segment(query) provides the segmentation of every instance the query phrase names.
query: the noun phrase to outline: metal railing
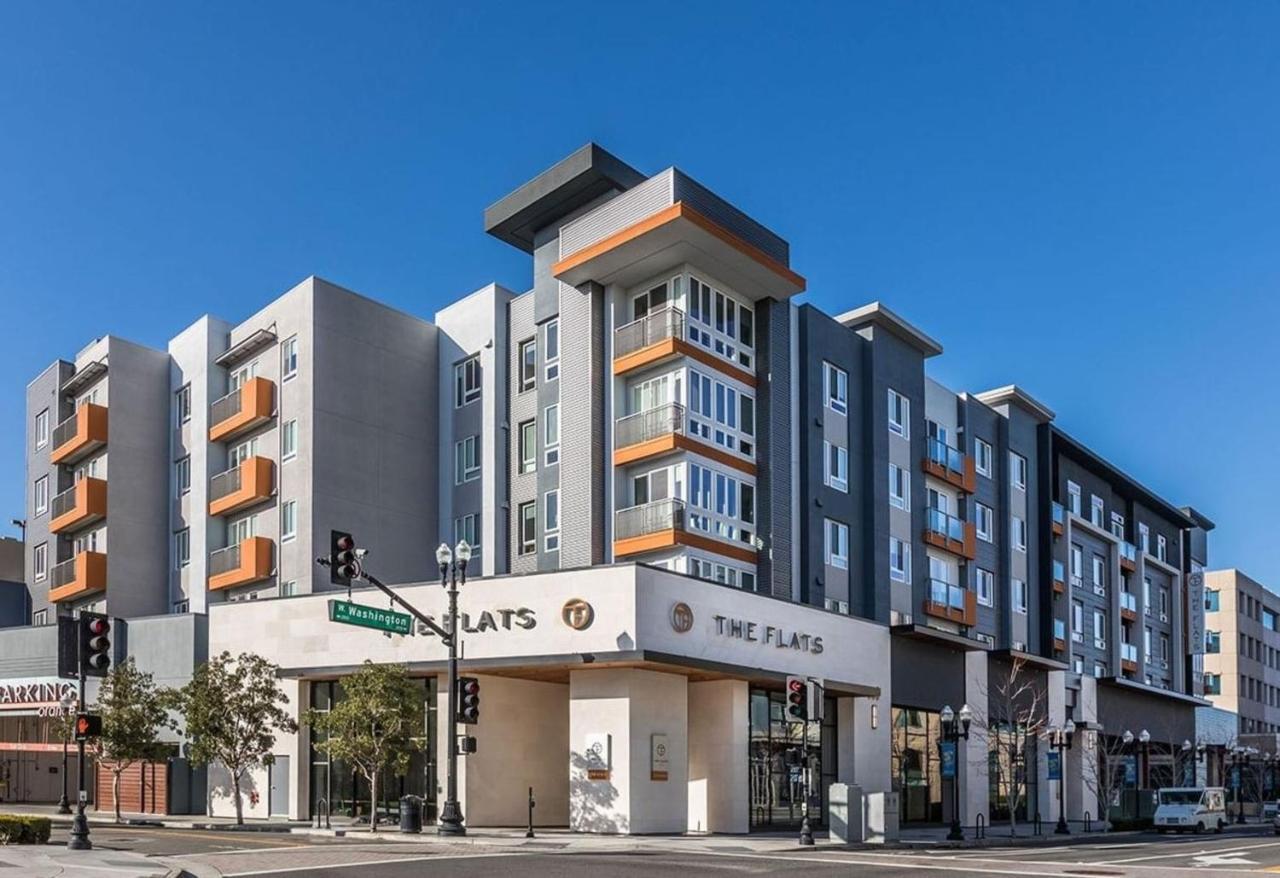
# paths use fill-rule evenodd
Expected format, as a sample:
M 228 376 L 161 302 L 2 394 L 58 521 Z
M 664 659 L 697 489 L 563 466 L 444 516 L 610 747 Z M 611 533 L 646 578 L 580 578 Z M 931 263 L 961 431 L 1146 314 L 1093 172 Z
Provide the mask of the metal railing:
M 75 578 L 75 557 L 52 566 L 50 573 L 51 587 L 55 589 L 69 584 L 73 582 Z
M 932 603 L 942 605 L 959 610 L 965 610 L 965 589 L 960 585 L 949 583 L 943 580 L 930 579 L 930 599 Z
M 1137 609 L 1136 595 L 1130 592 L 1122 591 L 1120 597 L 1120 604 L 1121 608 L 1136 613 Z
M 214 551 L 209 555 L 209 575 L 214 576 L 239 569 L 241 553 L 239 543 Z
M 929 461 L 958 474 L 964 474 L 964 454 L 957 449 L 951 447 L 941 440 L 930 437 L 927 442 L 927 456 Z
M 217 425 L 237 414 L 241 409 L 242 388 L 237 388 L 214 402 L 210 405 L 210 425 Z
M 1066 516 L 1065 507 L 1060 503 L 1054 501 L 1051 505 L 1052 520 L 1054 524 L 1064 525 Z
M 1135 644 L 1125 643 L 1121 643 L 1120 648 L 1120 659 L 1136 663 L 1138 659 L 1138 652 Z
M 929 508 L 927 511 L 926 524 L 929 531 L 942 535 L 952 540 L 963 542 L 965 537 L 964 528 L 964 522 L 936 508 Z
M 213 476 L 210 483 L 210 501 L 217 501 L 239 490 L 242 484 L 241 465 L 237 465 L 231 469 Z
M 1126 541 L 1121 541 L 1119 545 L 1119 551 L 1121 558 L 1128 560 L 1136 565 L 1137 557 L 1137 547 L 1133 544 Z
M 675 433 L 684 433 L 685 409 L 683 405 L 676 403 L 667 403 L 644 411 L 622 417 L 615 422 L 614 437 L 614 448 L 623 448 Z
M 51 518 L 57 518 L 71 511 L 75 508 L 76 500 L 76 485 L 70 488 L 65 490 L 58 494 L 52 499 L 51 506 Z
M 1057 582 L 1066 582 L 1065 564 L 1059 560 L 1053 560 L 1053 579 Z
M 669 338 L 683 338 L 685 327 L 685 315 L 683 311 L 673 306 L 667 306 L 630 323 L 617 328 L 614 335 L 614 358 L 620 357 Z
M 77 432 L 78 410 L 77 412 L 57 425 L 54 429 L 52 435 L 52 448 L 56 449 L 60 447 L 70 440 L 74 438 Z
M 685 523 L 685 502 L 675 498 L 667 498 L 620 510 L 615 513 L 614 539 L 621 540 L 669 530 L 683 530 Z

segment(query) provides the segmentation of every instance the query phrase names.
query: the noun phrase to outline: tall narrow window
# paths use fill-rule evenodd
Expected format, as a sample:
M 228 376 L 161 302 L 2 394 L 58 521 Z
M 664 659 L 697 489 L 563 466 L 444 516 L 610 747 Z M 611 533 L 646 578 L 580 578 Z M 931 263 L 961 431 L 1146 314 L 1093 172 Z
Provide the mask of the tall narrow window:
M 536 382 L 537 356 L 537 348 L 536 339 L 531 338 L 519 343 L 518 386 L 518 392 L 524 392 L 534 389 Z
M 1013 610 L 1018 613 L 1024 614 L 1028 613 L 1029 598 L 1027 585 L 1025 580 L 1015 578 L 1011 580 L 1011 590 Z
M 550 381 L 558 379 L 559 371 L 559 324 L 558 318 L 547 322 L 544 328 L 544 344 L 545 380 Z
M 175 565 L 177 569 L 182 569 L 188 566 L 190 562 L 190 533 L 189 529 L 185 528 L 178 531 L 174 534 L 174 549 Z
M 191 417 L 191 387 L 189 383 L 178 390 L 175 394 L 175 412 L 176 424 L 179 426 L 189 421 Z
M 537 449 L 536 420 L 531 419 L 520 423 L 518 431 L 519 473 L 524 474 L 536 471 Z
M 991 508 L 979 502 L 975 502 L 975 526 L 977 537 L 987 542 L 993 542 L 994 514 Z
M 1068 499 L 1068 505 L 1072 515 L 1081 516 L 1081 489 L 1079 485 L 1069 480 L 1067 485 Z
M 1093 525 L 1100 528 L 1104 526 L 1104 499 L 1095 495 L 1091 497 L 1091 511 L 1090 520 Z
M 177 496 L 181 497 L 190 491 L 191 485 L 190 457 L 186 456 L 175 462 L 175 481 Z
M 992 467 L 993 453 L 992 446 L 984 440 L 980 438 L 975 438 L 974 443 L 975 469 L 978 474 L 988 477 L 992 477 Z
M 831 443 L 824 440 L 824 483 L 836 490 L 847 493 L 848 487 L 848 452 L 846 448 Z
M 895 537 L 890 537 L 889 555 L 890 565 L 890 576 L 893 580 L 905 583 L 911 583 L 911 548 L 910 543 Z
M 847 374 L 844 370 L 824 361 L 823 366 L 826 404 L 831 410 L 841 414 L 847 414 Z
M 904 510 L 910 510 L 910 472 L 890 462 L 889 467 L 889 497 L 891 506 Z
M 472 513 L 454 519 L 454 545 L 465 540 L 472 549 L 473 560 L 481 552 L 481 534 L 478 514 Z
M 281 346 L 281 355 L 282 359 L 281 368 L 282 380 L 286 381 L 297 375 L 299 343 L 296 334 L 283 342 Z
M 1014 515 L 1011 519 L 1011 541 L 1014 549 L 1021 552 L 1025 552 L 1027 548 L 1027 542 L 1026 525 L 1025 520 L 1018 516 Z
M 478 436 L 469 436 L 455 444 L 455 484 L 462 484 L 473 480 L 479 477 L 480 469 L 478 458 Z
M 281 458 L 282 462 L 288 461 L 296 457 L 298 449 L 298 423 L 296 419 L 292 419 L 283 424 L 281 431 Z
M 544 409 L 544 438 L 545 460 L 547 466 L 558 464 L 559 458 L 560 435 L 559 404 L 554 404 Z
M 290 500 L 285 502 L 281 506 L 281 541 L 285 542 L 296 538 L 297 532 L 297 500 Z
M 49 410 L 46 408 L 37 414 L 35 421 L 35 445 L 37 450 L 42 448 L 48 444 L 50 435 L 50 419 Z
M 559 550 L 560 529 L 559 508 L 559 490 L 547 491 L 544 497 L 544 533 L 545 551 L 552 552 Z
M 1161 561 L 1167 563 L 1167 541 L 1165 535 L 1157 535 L 1157 558 Z
M 842 523 L 827 519 L 825 519 L 825 553 L 826 563 L 831 566 L 842 569 L 848 569 L 848 526 Z
M 37 516 L 41 515 L 48 511 L 49 501 L 49 483 L 48 476 L 42 476 L 35 481 L 33 491 L 33 498 L 34 514 Z
M 987 606 L 992 606 L 995 586 L 995 576 L 993 572 L 982 568 L 977 568 L 975 579 L 975 590 L 978 603 Z
M 904 438 L 909 438 L 910 400 L 891 388 L 888 391 L 888 417 L 889 431 Z
M 536 529 L 537 507 L 536 501 L 529 501 L 518 505 L 518 532 L 519 536 L 518 553 L 522 555 L 534 553 L 536 549 Z
M 1138 527 L 1139 539 L 1139 547 L 1143 553 L 1150 554 L 1150 533 L 1149 526 L 1144 523 L 1139 523 Z
M 1014 487 L 1022 490 L 1026 490 L 1027 478 L 1027 463 L 1026 458 L 1021 455 L 1014 452 L 1010 452 L 1010 476 L 1011 482 Z
M 35 581 L 41 581 L 45 579 L 47 575 L 47 543 L 40 543 L 33 548 L 33 571 Z
M 481 394 L 481 367 L 479 355 L 474 355 L 456 364 L 454 368 L 455 374 L 455 407 L 460 407 L 475 401 L 479 399 Z

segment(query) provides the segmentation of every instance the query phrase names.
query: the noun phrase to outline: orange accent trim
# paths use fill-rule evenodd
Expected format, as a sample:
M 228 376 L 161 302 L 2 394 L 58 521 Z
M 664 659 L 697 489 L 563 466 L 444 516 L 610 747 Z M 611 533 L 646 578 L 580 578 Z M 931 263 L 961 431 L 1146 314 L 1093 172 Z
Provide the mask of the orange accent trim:
M 754 375 L 705 350 L 682 339 L 668 338 L 616 358 L 613 363 L 614 374 L 619 375 L 662 362 L 673 357 L 682 355 L 691 358 L 732 378 L 749 387 L 756 388 L 757 381 Z
M 75 578 L 72 582 L 49 591 L 48 598 L 50 602 L 57 602 L 77 597 L 90 592 L 104 590 L 107 584 L 107 557 L 105 553 L 85 551 L 76 555 L 74 559 Z
M 69 463 L 108 442 L 108 410 L 105 406 L 89 403 L 80 406 L 76 411 L 76 431 L 74 436 L 52 450 L 50 460 L 52 464 Z
M 686 219 L 799 288 L 798 292 L 805 290 L 806 282 L 804 278 L 759 249 L 726 230 L 709 218 L 679 201 L 557 262 L 552 268 L 552 274 L 557 276 L 661 227 L 682 218 Z
M 643 460 L 655 458 L 681 450 L 699 454 L 727 466 L 754 477 L 757 473 L 757 467 L 754 463 L 682 434 L 670 433 L 653 439 L 615 450 L 614 455 L 614 466 L 621 466 Z
M 1136 611 L 1121 607 L 1120 613 L 1123 620 L 1130 621 L 1136 621 L 1137 618 Z
M 257 377 L 247 381 L 241 388 L 240 408 L 236 413 L 220 422 L 209 427 L 209 441 L 222 441 L 268 420 L 274 415 L 274 383 L 267 378 Z
M 679 544 L 700 549 L 747 563 L 756 563 L 757 557 L 755 550 L 733 545 L 717 539 L 674 529 L 666 530 L 614 542 L 614 556 L 620 557 L 671 548 Z
M 944 465 L 927 457 L 923 462 L 923 468 L 926 473 L 948 483 L 966 493 L 974 493 L 976 489 L 976 465 L 970 456 L 964 455 L 964 472 L 958 472 L 950 469 Z
M 971 627 L 977 624 L 977 614 L 976 595 L 971 591 L 965 590 L 965 607 L 961 609 L 955 609 L 946 604 L 940 604 L 928 599 L 923 600 L 923 612 L 928 615 Z
M 1054 535 L 1061 536 L 1064 532 L 1064 527 L 1062 523 L 1054 521 L 1056 522 L 1052 522 L 1051 528 Z
M 1121 666 L 1123 671 L 1134 672 L 1136 673 L 1138 669 L 1137 663 L 1132 661 L 1122 659 Z
M 756 376 L 734 365 L 699 346 L 694 345 L 684 340 L 676 340 L 676 350 L 680 353 L 721 372 L 749 387 L 755 388 L 757 385 Z
M 243 461 L 238 467 L 240 474 L 240 485 L 239 489 L 216 500 L 211 501 L 209 505 L 209 514 L 214 516 L 226 514 L 270 498 L 273 490 L 274 462 L 268 458 L 256 456 Z
M 1059 579 L 1054 579 L 1052 584 L 1053 592 L 1057 594 L 1065 594 L 1065 583 Z
M 77 482 L 74 488 L 75 494 L 75 502 L 73 508 L 50 521 L 49 529 L 54 534 L 86 525 L 106 517 L 107 513 L 107 482 L 101 479 L 86 477 Z
M 240 543 L 240 562 L 238 568 L 208 577 L 208 587 L 210 591 L 253 583 L 271 577 L 274 545 L 271 539 L 264 537 L 250 537 Z
M 971 522 L 964 522 L 964 541 L 951 540 L 944 534 L 938 533 L 926 528 L 923 534 L 923 540 L 928 544 L 971 560 L 976 559 L 976 525 Z
M 1136 563 L 1122 555 L 1120 558 L 1120 568 L 1132 572 L 1136 571 Z
M 1066 643 L 1064 639 L 1060 638 L 1054 638 L 1054 652 L 1066 652 Z
M 964 468 L 962 488 L 967 493 L 975 493 L 977 484 L 976 462 L 971 455 L 965 455 L 964 460 Z

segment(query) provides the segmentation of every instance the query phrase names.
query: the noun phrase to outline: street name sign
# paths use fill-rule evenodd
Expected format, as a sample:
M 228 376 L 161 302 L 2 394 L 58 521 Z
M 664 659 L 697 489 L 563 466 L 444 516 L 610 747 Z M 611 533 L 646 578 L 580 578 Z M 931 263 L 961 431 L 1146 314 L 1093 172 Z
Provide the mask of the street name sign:
M 329 599 L 329 621 L 386 631 L 394 634 L 407 635 L 412 631 L 412 619 L 410 615 L 340 600 Z

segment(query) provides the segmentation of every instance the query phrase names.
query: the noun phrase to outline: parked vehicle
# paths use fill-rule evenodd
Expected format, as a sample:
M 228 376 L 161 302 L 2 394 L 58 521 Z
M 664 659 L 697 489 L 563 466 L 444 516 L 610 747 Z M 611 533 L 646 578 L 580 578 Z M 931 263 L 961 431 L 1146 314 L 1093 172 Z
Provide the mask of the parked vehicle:
M 1210 829 L 1220 833 L 1228 822 L 1225 789 L 1220 787 L 1197 788 L 1193 787 L 1161 788 L 1157 795 L 1157 806 L 1153 820 L 1156 830 L 1162 834 L 1171 830 L 1178 832 L 1189 831 L 1200 833 Z

